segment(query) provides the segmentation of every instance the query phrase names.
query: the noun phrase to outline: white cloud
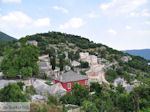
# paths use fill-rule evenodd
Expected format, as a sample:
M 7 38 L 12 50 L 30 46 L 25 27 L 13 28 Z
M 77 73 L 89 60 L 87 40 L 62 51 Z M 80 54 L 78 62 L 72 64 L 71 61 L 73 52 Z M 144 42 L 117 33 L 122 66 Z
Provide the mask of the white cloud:
M 150 17 L 150 11 L 148 9 L 144 9 L 141 11 L 135 11 L 130 13 L 130 16 L 137 17 L 142 17 L 140 16 L 145 17 Z
M 117 33 L 118 32 L 112 29 L 110 29 L 107 31 L 111 34 L 116 35 Z
M 53 6 L 53 9 L 59 11 L 63 12 L 61 13 L 66 13 L 66 15 L 69 11 L 65 8 L 60 6 Z
M 78 18 L 71 18 L 69 21 L 61 25 L 60 26 L 61 29 L 76 28 L 79 28 L 83 26 L 85 24 L 83 20 L 84 19 Z
M 100 4 L 100 9 L 103 11 L 107 12 L 107 13 L 115 15 L 116 13 L 116 15 L 120 14 L 124 14 L 124 13 L 128 14 L 129 13 L 137 10 L 142 6 L 146 4 L 148 0 L 113 0 L 110 2 Z
M 13 11 L 15 12 L 11 12 L 6 15 L 2 16 L 0 16 L 0 21 L 1 25 L 8 26 L 6 25 L 11 26 L 15 26 L 19 28 L 22 28 L 30 24 L 31 22 L 32 24 L 32 18 L 31 18 L 25 14 L 19 11 Z
M 50 19 L 46 17 L 47 18 L 32 19 L 31 17 L 20 11 L 13 11 L 15 12 L 11 12 L 6 15 L 1 15 L 0 18 L 0 24 L 4 26 L 10 26 L 14 27 L 21 28 L 32 26 L 41 27 L 46 27 L 50 25 Z
M 1 0 L 3 4 L 4 3 L 21 3 L 21 0 Z
M 128 25 L 124 28 L 126 28 L 128 30 L 132 29 L 132 27 Z
M 131 11 L 130 16 L 136 17 L 134 16 L 139 16 L 139 13 L 137 12 L 132 12 Z
M 12 12 L 11 12 L 5 15 L 0 15 L 0 27 L 1 31 L 5 31 L 6 33 L 8 32 L 14 35 L 17 35 L 19 37 L 27 33 L 30 34 L 32 34 L 33 32 L 37 33 L 35 32 L 40 32 L 44 31 L 49 28 L 50 28 L 51 24 L 50 26 L 50 19 L 47 17 L 40 18 L 36 19 L 34 19 L 26 14 L 20 11 L 14 11 Z
M 88 16 L 90 18 L 98 18 L 100 16 L 93 11 L 89 13 Z
M 146 25 L 150 25 L 150 21 L 146 21 L 144 22 Z
M 105 3 L 100 5 L 100 7 L 102 10 L 106 10 L 110 8 L 110 7 L 114 4 L 110 2 L 111 3 Z
M 50 19 L 48 18 L 40 18 L 42 19 L 37 19 L 34 23 L 35 26 L 40 27 L 45 27 L 50 26 Z

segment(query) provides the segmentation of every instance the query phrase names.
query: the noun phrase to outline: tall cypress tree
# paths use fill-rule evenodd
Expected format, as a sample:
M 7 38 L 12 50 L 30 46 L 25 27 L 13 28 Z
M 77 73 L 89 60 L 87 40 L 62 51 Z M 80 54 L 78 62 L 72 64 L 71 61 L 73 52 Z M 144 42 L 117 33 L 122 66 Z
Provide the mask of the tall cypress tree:
M 60 71 L 63 71 L 64 67 L 64 62 L 62 57 L 59 58 L 59 63 Z
M 52 66 L 52 70 L 55 70 L 56 62 L 56 56 L 52 56 L 50 59 L 50 62 Z

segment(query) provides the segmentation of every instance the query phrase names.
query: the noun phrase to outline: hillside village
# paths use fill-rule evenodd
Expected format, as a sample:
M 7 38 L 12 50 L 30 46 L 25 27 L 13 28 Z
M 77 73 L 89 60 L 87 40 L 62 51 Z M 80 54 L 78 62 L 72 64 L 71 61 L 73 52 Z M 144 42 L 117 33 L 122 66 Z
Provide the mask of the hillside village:
M 38 66 L 39 64 L 40 76 L 43 77 L 48 77 L 48 81 L 50 82 L 50 85 L 46 83 L 46 80 L 39 79 L 35 78 L 33 78 L 26 80 L 22 80 L 23 83 L 25 83 L 25 88 L 32 86 L 35 88 L 37 94 L 31 96 L 31 101 L 43 101 L 47 99 L 47 94 L 52 95 L 61 96 L 71 91 L 72 88 L 75 83 L 79 84 L 83 86 L 89 87 L 91 82 L 97 82 L 101 84 L 104 83 L 109 85 L 109 83 L 105 78 L 105 73 L 104 68 L 108 66 L 100 62 L 99 63 L 98 63 L 98 59 L 97 56 L 93 55 L 89 55 L 89 53 L 88 52 L 82 53 L 84 52 L 80 52 L 80 57 L 79 61 L 81 61 L 88 62 L 89 66 L 85 73 L 87 73 L 85 75 L 81 75 L 80 70 L 83 70 L 79 68 L 80 64 L 80 62 L 74 60 L 72 61 L 71 62 L 71 66 L 70 66 L 65 66 L 65 70 L 64 71 L 60 71 L 59 67 L 54 70 L 52 70 L 52 67 L 50 63 L 50 59 L 49 55 L 43 55 L 39 57 Z M 114 80 L 114 85 L 116 86 L 119 84 L 126 88 L 127 91 L 131 91 L 131 88 L 133 88 L 133 85 L 127 84 L 125 80 L 119 77 L 118 78 Z M 19 82 L 20 80 L 1 80 L 0 85 L 1 86 L 0 88 L 4 88 L 6 86 L 10 83 L 16 83 L 17 81 Z M 36 41 L 32 42 L 34 41 L 27 43 L 36 46 L 37 46 L 37 42 Z M 75 71 L 70 70 L 72 65 L 74 70 Z M 127 61 L 126 57 L 123 61 Z M 99 61 L 101 61 L 101 59 L 99 59 Z
M 80 52 L 79 55 L 80 57 L 78 61 L 74 60 L 69 60 L 71 64 L 71 66 L 66 65 L 63 71 L 60 71 L 60 68 L 58 67 L 54 70 L 52 70 L 52 66 L 50 62 L 50 59 L 49 54 L 39 56 L 38 59 L 38 64 L 40 72 L 39 73 L 40 77 L 48 77 L 50 84 L 46 84 L 46 81 L 41 79 L 33 78 L 32 78 L 28 80 L 23 80 L 23 83 L 25 83 L 25 88 L 29 86 L 33 86 L 35 89 L 37 94 L 32 96 L 32 102 L 35 98 L 36 102 L 38 99 L 40 102 L 41 98 L 44 100 L 46 94 L 62 96 L 63 95 L 67 92 L 70 92 L 73 87 L 73 86 L 75 83 L 79 84 L 83 86 L 89 87 L 91 82 L 97 82 L 100 84 L 104 83 L 109 85 L 110 84 L 105 78 L 105 69 L 113 65 L 118 64 L 116 63 L 106 64 L 102 63 L 103 59 L 99 58 L 95 55 L 90 55 L 89 52 Z M 121 84 L 127 91 L 131 91 L 134 85 L 132 85 L 128 84 L 126 80 L 120 77 L 119 77 L 114 80 L 114 86 L 116 86 L 119 84 Z M 12 80 L 6 81 L 8 80 L 3 80 L 0 82 L 1 88 L 2 88 L 10 83 L 14 83 L 21 80 Z M 38 46 L 38 42 L 35 40 L 31 40 L 33 41 L 27 41 L 26 45 L 32 45 L 37 47 Z M 86 68 L 80 68 L 81 63 L 79 61 L 88 62 L 88 67 Z M 132 58 L 128 56 L 125 56 L 121 58 L 122 61 L 127 62 L 130 60 L 132 60 Z M 68 56 L 68 52 L 66 52 L 66 54 L 65 59 L 69 59 Z M 82 74 L 81 73 L 82 70 L 86 72 L 85 73 L 84 75 Z M 3 72 L 2 74 L 1 72 L 1 78 L 2 76 Z M 70 68 L 73 67 L 72 69 Z
M 149 62 L 139 57 L 135 57 L 112 49 L 100 44 L 94 44 L 93 42 L 89 42 L 89 40 L 83 39 L 83 43 L 87 43 L 90 47 L 89 48 L 85 45 L 77 43 L 82 40 L 70 36 L 71 35 L 52 32 L 52 34 L 40 34 L 34 35 L 30 37 L 28 36 L 19 40 L 14 45 L 18 47 L 27 46 L 28 50 L 26 50 L 23 47 L 20 54 L 27 52 L 33 48 L 39 50 L 39 54 L 40 55 L 35 55 L 34 52 L 37 54 L 38 51 L 32 51 L 28 54 L 34 59 L 30 61 L 26 60 L 28 61 L 23 64 L 24 59 L 20 59 L 23 63 L 21 63 L 22 68 L 18 70 L 21 74 L 17 74 L 17 72 L 10 72 L 15 74 L 11 76 L 4 69 L 0 74 L 0 90 L 6 87 L 10 84 L 23 82 L 23 90 L 25 94 L 28 90 L 28 100 L 32 102 L 46 102 L 49 100 L 49 96 L 54 96 L 59 99 L 60 98 L 67 108 L 70 107 L 72 111 L 74 106 L 76 107 L 75 110 L 81 108 L 81 102 L 73 103 L 72 106 L 69 99 L 67 103 L 66 101 L 67 97 L 72 97 L 68 95 L 75 93 L 74 86 L 79 85 L 89 91 L 89 95 L 93 95 L 93 97 L 97 96 L 97 91 L 92 90 L 94 84 L 94 90 L 96 87 L 99 89 L 103 86 L 105 86 L 101 88 L 108 92 L 117 90 L 114 88 L 120 88 L 121 91 L 125 90 L 125 94 L 132 94 L 132 91 L 142 83 L 142 77 L 149 77 L 149 66 L 146 64 Z M 33 60 L 34 65 L 30 66 L 39 71 L 30 70 L 27 66 L 27 73 L 24 69 L 25 66 L 31 63 L 31 65 Z M 51 39 L 48 38 L 47 35 L 52 35 L 53 33 L 60 36 L 58 41 L 55 36 Z M 4 65 L 6 64 L 2 65 L 2 69 L 8 68 Z M 22 54 L 22 56 L 26 56 L 24 58 L 28 58 L 28 55 Z M 22 78 L 23 73 L 25 77 Z M 31 75 L 28 74 L 32 71 Z M 33 66 L 37 64 L 37 67 Z M 67 37 L 62 37 L 65 35 Z M 3 60 L 2 64 L 5 62 Z M 144 65 L 146 67 L 143 69 Z M 143 66 L 140 65 L 143 63 Z M 14 59 L 16 58 L 10 57 Z M 37 57 L 37 59 L 33 58 Z M 143 62 L 140 61 L 143 60 Z

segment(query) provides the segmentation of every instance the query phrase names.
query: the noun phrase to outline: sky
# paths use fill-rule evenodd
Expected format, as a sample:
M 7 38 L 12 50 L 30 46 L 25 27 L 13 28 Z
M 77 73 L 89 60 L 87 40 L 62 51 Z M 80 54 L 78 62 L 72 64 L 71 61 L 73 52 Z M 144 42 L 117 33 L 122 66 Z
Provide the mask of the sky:
M 58 31 L 82 36 L 88 38 L 93 41 L 97 43 L 101 43 L 118 50 L 139 49 L 150 48 L 150 0 L 0 0 L 0 31 L 1 31 L 19 39 L 20 38 L 31 34 L 48 32 L 49 31 Z

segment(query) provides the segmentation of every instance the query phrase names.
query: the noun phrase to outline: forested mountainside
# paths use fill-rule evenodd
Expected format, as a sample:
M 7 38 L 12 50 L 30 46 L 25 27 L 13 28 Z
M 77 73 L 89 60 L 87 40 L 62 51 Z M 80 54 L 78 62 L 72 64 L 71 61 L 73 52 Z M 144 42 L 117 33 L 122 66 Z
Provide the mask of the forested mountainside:
M 4 52 L 4 50 L 8 47 L 12 47 L 13 43 L 14 43 L 18 40 L 17 39 L 6 34 L 0 31 L 0 56 L 2 56 Z
M 0 41 L 10 41 L 17 40 L 15 38 L 8 35 L 0 31 Z
M 76 61 L 80 63 L 80 65 L 77 69 L 82 70 L 79 72 L 83 75 L 87 75 L 86 74 L 85 70 L 89 70 L 90 66 L 88 64 L 80 60 L 80 53 L 87 52 L 91 55 L 96 56 L 100 65 L 104 65 L 105 78 L 109 83 L 90 83 L 88 89 L 80 85 L 75 83 L 73 87 L 71 92 L 69 92 L 63 96 L 59 97 L 52 96 L 48 96 L 48 101 L 42 105 L 39 106 L 40 111 L 48 112 L 49 107 L 54 110 L 61 106 L 64 110 L 56 112 L 66 112 L 64 105 L 67 104 L 71 104 L 76 105 L 80 107 L 85 111 L 82 112 L 148 112 L 150 105 L 150 66 L 148 65 L 149 61 L 141 57 L 137 56 L 133 56 L 129 54 L 113 49 L 105 45 L 99 43 L 95 43 L 86 38 L 80 36 L 63 33 L 57 32 L 49 32 L 47 33 L 40 33 L 33 35 L 29 35 L 20 39 L 17 42 L 7 43 L 1 47 L 1 57 L 3 58 L 1 64 L 1 70 L 7 78 L 15 78 L 19 74 L 23 78 L 27 78 L 32 77 L 39 78 L 39 67 L 37 63 L 39 60 L 39 56 L 47 54 L 50 59 L 50 63 L 54 72 L 55 67 L 60 68 L 60 70 L 65 72 L 64 67 L 69 66 L 73 70 L 75 70 L 71 63 L 71 62 Z M 30 101 L 28 96 L 30 96 L 36 93 L 33 87 L 28 88 L 26 92 L 23 92 L 19 83 L 18 85 L 8 86 L 0 91 L 0 101 L 13 101 Z M 11 91 L 15 91 L 16 86 L 19 88 L 19 92 L 14 93 L 12 96 Z M 12 99 L 6 96 L 6 100 L 4 94 L 7 92 Z M 50 80 L 50 78 L 43 77 L 41 79 Z M 21 94 L 22 97 L 17 98 L 18 94 Z M 119 84 L 115 87 L 115 81 Z M 125 82 L 127 89 L 126 91 L 124 84 Z M 13 95 L 16 95 L 14 99 Z
M 117 77 L 119 76 L 123 77 L 127 80 L 142 79 L 141 77 L 150 77 L 150 66 L 148 66 L 148 61 L 145 59 L 141 57 L 137 56 L 133 56 L 123 52 L 119 51 L 118 51 L 107 46 L 99 43 L 95 43 L 86 38 L 80 36 L 57 32 L 50 32 L 46 33 L 42 33 L 29 36 L 24 37 L 26 38 L 21 38 L 19 41 L 23 43 L 26 43 L 26 41 L 31 40 L 35 40 L 38 42 L 38 46 L 40 50 L 40 54 L 45 54 L 54 53 L 54 52 L 57 48 L 57 54 L 64 54 L 64 52 L 68 52 L 71 59 L 74 60 L 78 60 L 79 51 L 80 52 L 88 52 L 93 55 L 95 55 L 99 58 L 105 60 L 104 63 L 107 64 L 113 63 L 112 66 L 108 67 L 106 70 L 107 74 L 106 78 L 111 81 Z M 109 74 L 110 72 L 114 74 Z
M 139 56 L 140 56 L 148 60 L 150 60 L 150 49 L 142 49 L 138 50 L 129 50 L 123 51 L 130 54 L 132 55 Z

